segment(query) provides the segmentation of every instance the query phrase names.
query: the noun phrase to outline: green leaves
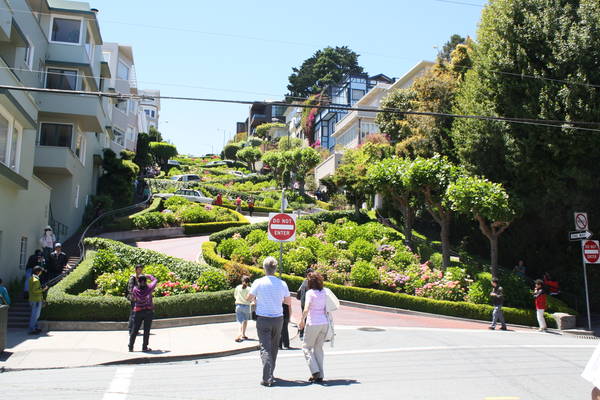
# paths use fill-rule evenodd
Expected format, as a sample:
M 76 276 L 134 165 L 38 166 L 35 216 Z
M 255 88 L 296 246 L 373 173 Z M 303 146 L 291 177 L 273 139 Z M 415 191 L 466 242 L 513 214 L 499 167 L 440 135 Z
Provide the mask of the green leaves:
M 449 186 L 447 190 L 447 195 L 453 210 L 468 215 L 477 216 L 481 216 L 491 223 L 497 222 L 510 223 L 516 214 L 515 209 L 511 203 L 510 197 L 501 184 L 491 182 L 487 179 L 474 176 L 466 176 L 458 179 Z

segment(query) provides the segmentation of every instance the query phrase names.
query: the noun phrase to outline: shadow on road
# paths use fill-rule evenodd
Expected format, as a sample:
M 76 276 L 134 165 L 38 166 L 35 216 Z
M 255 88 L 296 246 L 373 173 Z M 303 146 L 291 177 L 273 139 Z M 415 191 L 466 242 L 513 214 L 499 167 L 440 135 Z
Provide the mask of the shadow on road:
M 330 380 L 326 380 L 320 385 L 327 386 L 347 386 L 355 384 L 360 384 L 360 382 L 356 380 L 352 379 L 334 379 Z
M 279 378 L 276 378 L 275 382 L 275 386 L 284 387 L 300 387 L 309 386 L 318 383 L 307 382 L 309 381 L 293 380 L 287 380 Z M 351 379 L 334 379 L 330 380 L 326 380 L 319 385 L 326 386 L 347 386 L 355 384 L 361 384 L 357 380 Z

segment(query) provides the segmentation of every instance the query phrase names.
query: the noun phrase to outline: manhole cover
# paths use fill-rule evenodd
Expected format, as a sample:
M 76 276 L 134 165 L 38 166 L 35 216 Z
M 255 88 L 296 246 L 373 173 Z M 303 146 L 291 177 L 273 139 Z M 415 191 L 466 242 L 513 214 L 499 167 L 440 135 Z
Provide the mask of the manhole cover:
M 358 328 L 359 331 L 372 332 L 382 332 L 386 330 L 384 329 L 372 327 L 362 327 Z

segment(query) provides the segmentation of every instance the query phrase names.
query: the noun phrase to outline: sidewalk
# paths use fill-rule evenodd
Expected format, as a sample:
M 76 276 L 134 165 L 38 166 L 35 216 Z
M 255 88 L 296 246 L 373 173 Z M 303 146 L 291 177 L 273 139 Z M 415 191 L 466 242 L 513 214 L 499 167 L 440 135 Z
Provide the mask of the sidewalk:
M 29 336 L 25 330 L 13 329 L 8 330 L 8 347 L 0 357 L 0 369 L 13 370 L 81 367 L 105 364 L 150 362 L 176 360 L 233 354 L 256 350 L 258 343 L 256 338 L 237 344 L 234 340 L 237 335 L 239 325 L 235 322 L 184 327 L 152 329 L 149 346 L 153 351 L 149 353 L 141 352 L 143 336 L 137 336 L 134 353 L 128 352 L 128 336 L 126 331 L 53 331 L 37 336 Z M 254 323 L 249 323 L 248 335 L 252 338 L 255 333 Z

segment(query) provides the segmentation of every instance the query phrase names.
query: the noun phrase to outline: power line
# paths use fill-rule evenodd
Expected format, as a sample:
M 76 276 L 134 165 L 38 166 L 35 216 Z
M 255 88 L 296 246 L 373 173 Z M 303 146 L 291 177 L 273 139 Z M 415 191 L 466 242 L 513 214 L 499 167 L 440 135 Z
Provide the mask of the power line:
M 447 113 L 414 111 L 410 110 L 402 110 L 394 108 L 375 109 L 362 107 L 350 107 L 332 104 L 328 105 L 316 105 L 296 104 L 292 107 L 307 108 L 328 109 L 348 112 L 357 111 L 380 113 L 383 112 L 407 115 L 472 119 L 491 121 L 496 121 L 528 125 L 549 127 L 565 129 L 600 132 L 600 129 L 589 128 L 577 126 L 573 126 L 573 124 L 600 126 L 600 122 L 569 121 L 536 119 L 515 118 L 498 116 L 466 115 Z M 242 100 L 208 98 L 175 96 L 154 96 L 101 92 L 77 91 L 5 85 L 0 85 L 0 89 L 33 92 L 92 96 L 114 98 L 120 100 L 134 99 L 145 100 L 153 100 L 157 98 L 167 100 L 191 101 L 232 104 L 242 104 L 246 105 L 259 104 L 278 106 L 290 106 L 290 104 L 283 102 L 273 102 Z
M 479 4 L 466 2 L 453 0 L 431 0 L 437 2 L 449 4 L 462 5 L 471 6 L 481 8 L 485 7 L 485 5 L 483 4 Z

